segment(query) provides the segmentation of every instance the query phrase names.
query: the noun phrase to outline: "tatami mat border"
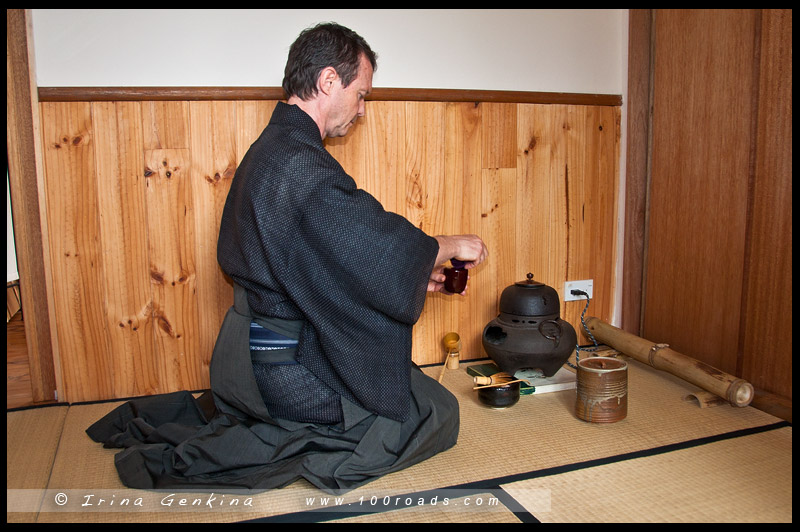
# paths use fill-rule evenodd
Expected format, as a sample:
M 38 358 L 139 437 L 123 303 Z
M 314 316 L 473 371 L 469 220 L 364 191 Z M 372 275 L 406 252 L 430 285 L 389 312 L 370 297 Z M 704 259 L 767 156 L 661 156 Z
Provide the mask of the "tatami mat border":
M 770 431 L 793 426 L 788 421 L 780 421 L 771 424 L 737 430 L 720 434 L 597 459 L 517 474 L 460 484 L 447 487 L 408 493 L 393 496 L 395 500 L 404 500 L 409 497 L 413 500 L 426 499 L 437 494 L 442 496 L 450 491 L 456 492 L 461 496 L 490 492 L 523 523 L 540 523 L 538 519 L 519 504 L 501 485 L 537 478 L 561 474 L 577 470 L 584 469 L 696 447 L 712 443 Z M 390 504 L 383 508 L 368 511 L 354 512 L 319 510 L 311 510 L 282 514 L 245 521 L 249 523 L 314 523 L 367 515 L 374 513 L 396 511 L 409 506 L 394 506 Z
M 508 493 L 501 486 L 497 478 L 488 480 L 442 488 L 433 489 L 394 495 L 391 496 L 394 501 L 404 500 L 408 498 L 430 500 L 433 496 L 456 498 L 476 495 L 484 493 L 490 493 L 523 523 L 539 523 L 540 521 L 521 505 Z M 249 523 L 316 523 L 402 510 L 414 507 L 390 503 L 386 506 L 365 511 L 334 511 L 319 509 L 275 515 L 267 517 L 243 521 Z
M 7 408 L 7 413 L 17 412 L 38 409 L 56 407 L 67 407 L 72 406 L 68 403 L 64 402 L 39 404 L 22 406 L 19 407 Z
M 20 407 L 8 408 L 7 413 L 58 406 L 67 407 L 109 403 L 125 402 L 137 399 L 140 399 L 148 396 L 132 396 L 130 397 L 104 399 L 100 399 L 91 401 L 84 401 L 68 403 L 69 402 L 59 402 L 30 405 Z M 209 391 L 208 389 L 201 389 L 199 390 L 190 390 L 189 393 L 194 394 L 198 394 Z

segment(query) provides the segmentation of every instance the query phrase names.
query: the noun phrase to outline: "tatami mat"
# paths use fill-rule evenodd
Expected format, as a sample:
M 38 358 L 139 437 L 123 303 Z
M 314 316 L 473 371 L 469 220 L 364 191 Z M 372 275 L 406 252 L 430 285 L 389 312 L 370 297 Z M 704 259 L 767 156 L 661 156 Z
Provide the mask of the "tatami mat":
M 15 494 L 20 494 L 32 500 L 34 505 L 28 512 L 16 512 L 8 514 L 7 522 L 30 522 L 35 520 L 38 505 L 41 501 L 41 495 L 37 492 L 47 486 L 69 406 L 51 406 L 42 408 L 23 410 L 7 414 L 7 490 L 13 490 L 8 496 L 10 507 L 15 505 L 13 498 Z
M 701 522 L 772 523 L 792 521 L 792 427 L 724 440 L 666 453 L 580 469 L 562 474 L 516 482 L 502 487 L 542 522 L 572 523 L 577 522 Z M 539 494 L 549 491 L 550 511 L 528 504 L 529 494 Z
M 44 505 L 38 515 L 38 522 L 94 521 L 183 522 L 270 520 L 334 520 L 380 522 L 396 521 L 409 522 L 495 522 L 520 520 L 520 513 L 505 501 L 480 511 L 455 502 L 474 502 L 478 496 L 498 495 L 499 485 L 515 486 L 527 493 L 543 493 L 519 482 L 531 480 L 535 472 L 653 449 L 779 423 L 779 419 L 753 408 L 737 408 L 726 405 L 704 409 L 682 398 L 696 388 L 674 377 L 629 359 L 628 417 L 614 424 L 595 424 L 583 422 L 574 415 L 575 390 L 522 397 L 517 405 L 501 411 L 481 406 L 464 367 L 446 372 L 443 384 L 458 397 L 461 410 L 461 429 L 457 446 L 409 469 L 393 473 L 346 494 L 339 502 L 346 507 L 343 514 L 320 514 L 320 496 L 325 494 L 302 480 L 282 489 L 251 495 L 250 505 L 225 506 L 237 494 L 218 495 L 207 505 L 208 494 L 185 497 L 203 502 L 202 508 L 192 510 L 160 504 L 166 494 L 123 489 L 112 462 L 117 450 L 104 449 L 87 437 L 84 429 L 120 403 L 69 406 L 55 459 L 37 451 L 26 458 L 37 464 L 53 463 L 48 482 L 35 487 L 61 491 L 78 498 L 107 496 L 118 503 L 121 499 L 141 497 L 148 508 L 79 507 L 67 513 L 68 506 Z M 452 489 L 451 506 L 413 504 L 386 511 L 364 506 L 364 501 L 384 501 L 421 493 L 433 496 L 446 488 Z M 553 508 L 546 513 L 523 509 L 533 517 L 557 521 L 566 520 L 567 508 L 577 508 L 579 501 L 563 505 L 553 491 Z M 12 418 L 38 411 L 9 412 L 8 448 L 26 446 L 17 429 L 12 430 Z M 788 427 L 788 451 L 780 447 L 778 457 L 791 465 L 791 431 Z M 588 515 L 583 521 L 624 520 L 628 517 Z M 706 460 L 704 453 L 687 453 L 689 474 L 692 460 Z M 665 521 L 680 521 L 685 509 L 677 509 Z M 658 455 L 641 459 L 656 469 Z M 427 374 L 438 378 L 440 367 L 425 368 Z M 777 479 L 772 489 L 785 491 L 785 485 Z M 713 490 L 706 495 L 710 505 L 717 496 Z M 24 423 L 37 425 L 50 422 L 31 419 Z M 629 519 L 636 521 L 647 520 L 633 512 Z M 626 467 L 622 462 L 602 467 Z M 9 489 L 16 487 L 9 472 Z M 46 501 L 58 492 L 46 492 Z

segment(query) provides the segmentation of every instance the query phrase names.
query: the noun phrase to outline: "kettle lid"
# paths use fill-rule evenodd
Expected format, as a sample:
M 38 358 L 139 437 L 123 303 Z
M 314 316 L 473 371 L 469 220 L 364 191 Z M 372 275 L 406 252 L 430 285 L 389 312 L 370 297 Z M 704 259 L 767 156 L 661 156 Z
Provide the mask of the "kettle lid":
M 533 279 L 533 274 L 529 272 L 526 277 L 526 280 L 516 282 L 515 285 L 525 287 L 536 287 L 545 286 L 544 283 L 538 282 Z
M 558 316 L 560 312 L 560 303 L 557 292 L 551 287 L 543 283 L 533 280 L 533 274 L 528 272 L 526 280 L 517 282 L 503 290 L 500 299 L 499 309 L 501 313 L 519 316 Z

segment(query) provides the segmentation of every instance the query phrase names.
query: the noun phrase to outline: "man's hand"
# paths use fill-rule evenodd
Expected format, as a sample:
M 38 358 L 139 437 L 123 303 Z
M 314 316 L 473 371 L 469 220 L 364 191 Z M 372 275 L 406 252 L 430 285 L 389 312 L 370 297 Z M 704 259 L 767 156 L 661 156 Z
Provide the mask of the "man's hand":
M 457 259 L 466 263 L 465 268 L 469 269 L 475 267 L 486 259 L 488 255 L 488 250 L 481 238 L 473 234 L 466 235 L 450 235 L 446 236 L 442 235 L 434 237 L 439 244 L 439 251 L 436 261 L 437 266 L 452 258 Z
M 440 292 L 446 294 L 450 294 L 444 287 L 445 277 L 443 273 L 443 263 L 454 258 L 464 262 L 466 269 L 474 268 L 488 257 L 488 250 L 482 240 L 476 235 L 441 235 L 434 237 L 439 244 L 439 252 L 436 259 L 436 264 L 429 278 L 427 290 L 431 292 Z M 460 295 L 465 295 L 466 289 Z

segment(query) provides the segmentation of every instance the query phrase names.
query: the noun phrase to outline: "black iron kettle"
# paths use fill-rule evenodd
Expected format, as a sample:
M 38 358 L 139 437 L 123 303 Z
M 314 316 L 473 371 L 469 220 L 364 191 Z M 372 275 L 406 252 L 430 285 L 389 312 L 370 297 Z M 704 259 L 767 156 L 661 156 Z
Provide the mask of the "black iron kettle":
M 560 302 L 557 291 L 549 286 L 533 280 L 533 273 L 527 273 L 527 279 L 505 288 L 500 297 L 499 308 L 500 314 L 485 327 L 482 337 L 483 346 L 489 356 L 501 370 L 511 375 L 523 369 L 538 369 L 547 377 L 553 376 L 568 359 L 576 347 L 577 337 L 573 326 L 560 318 Z

